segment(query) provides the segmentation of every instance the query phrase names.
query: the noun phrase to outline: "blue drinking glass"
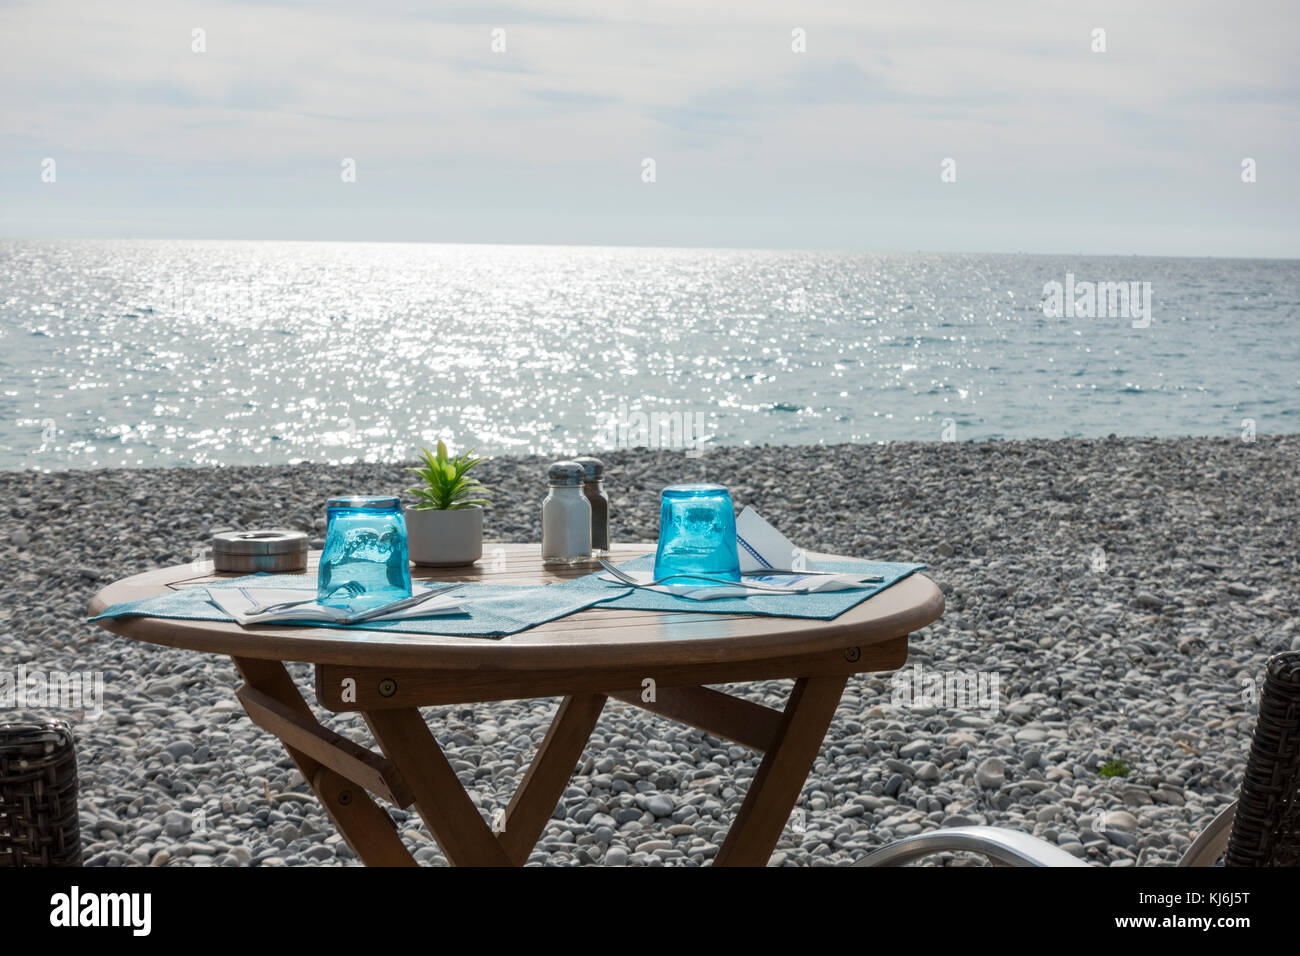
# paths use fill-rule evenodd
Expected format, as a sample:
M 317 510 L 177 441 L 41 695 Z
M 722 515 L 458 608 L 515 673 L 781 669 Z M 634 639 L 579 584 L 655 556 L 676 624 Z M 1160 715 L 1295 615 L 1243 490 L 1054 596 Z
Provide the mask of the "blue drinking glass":
M 345 607 L 360 611 L 412 596 L 408 558 L 407 532 L 398 497 L 394 496 L 330 498 L 327 502 L 327 532 L 318 572 L 318 603 L 335 607 Z
M 713 484 L 684 484 L 667 487 L 662 491 L 659 539 L 653 571 L 655 579 L 678 574 L 696 574 L 733 581 L 741 580 L 737 546 L 734 510 L 730 494 L 724 486 Z M 673 585 L 687 585 L 693 583 L 689 577 L 680 577 L 666 583 Z

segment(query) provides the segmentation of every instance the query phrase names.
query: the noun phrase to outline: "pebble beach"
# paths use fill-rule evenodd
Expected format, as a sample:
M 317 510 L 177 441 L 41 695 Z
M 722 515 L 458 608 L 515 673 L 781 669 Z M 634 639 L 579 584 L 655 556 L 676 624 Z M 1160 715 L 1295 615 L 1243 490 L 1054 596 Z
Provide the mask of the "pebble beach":
M 891 673 L 853 677 L 772 865 L 845 865 L 888 841 L 939 827 L 986 823 L 1031 832 L 1098 866 L 1169 866 L 1237 792 L 1254 722 L 1256 692 L 1269 656 L 1300 647 L 1300 434 L 1254 440 L 1129 438 L 712 448 L 700 458 L 646 448 L 605 452 L 615 540 L 654 541 L 662 486 L 701 478 L 729 485 L 737 506 L 751 504 L 802 548 L 880 560 L 924 562 L 947 598 L 946 616 L 913 637 L 906 674 L 977 673 L 997 685 L 997 699 L 966 708 L 905 696 Z M 201 559 L 210 534 L 228 528 L 296 527 L 322 537 L 324 499 L 338 493 L 393 493 L 411 484 L 401 465 L 299 466 L 0 472 L 6 507 L 0 518 L 0 669 L 102 673 L 105 692 L 102 716 L 63 713 L 76 725 L 85 860 L 92 865 L 359 865 L 276 740 L 250 723 L 233 696 L 239 680 L 229 659 L 135 643 L 84 622 L 88 598 L 113 580 L 151 568 Z M 704 865 L 715 856 L 760 759 L 747 749 L 611 700 L 529 864 Z M 433 731 L 485 817 L 506 806 L 558 702 L 540 699 L 427 709 Z M 546 458 L 494 458 L 480 472 L 495 495 L 484 533 L 492 541 L 538 542 Z M 391 811 L 419 863 L 446 863 L 415 812 Z M 731 691 L 780 708 L 790 682 L 736 685 Z M 319 714 L 331 728 L 372 746 L 362 719 Z M 969 866 L 974 859 L 945 853 L 928 863 Z M 294 665 L 300 688 L 310 687 L 310 667 Z

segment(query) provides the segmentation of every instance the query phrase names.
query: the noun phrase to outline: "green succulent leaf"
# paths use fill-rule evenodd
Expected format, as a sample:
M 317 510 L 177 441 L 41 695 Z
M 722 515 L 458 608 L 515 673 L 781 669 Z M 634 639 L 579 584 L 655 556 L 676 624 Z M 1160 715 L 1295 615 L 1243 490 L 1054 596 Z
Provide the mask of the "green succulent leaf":
M 488 507 L 491 492 L 475 478 L 469 475 L 470 471 L 486 459 L 473 457 L 473 449 L 451 458 L 443 441 L 437 441 L 436 455 L 427 448 L 422 449 L 423 465 L 406 469 L 418 476 L 424 484 L 405 490 L 418 498 L 417 510 L 451 510 L 468 507 Z

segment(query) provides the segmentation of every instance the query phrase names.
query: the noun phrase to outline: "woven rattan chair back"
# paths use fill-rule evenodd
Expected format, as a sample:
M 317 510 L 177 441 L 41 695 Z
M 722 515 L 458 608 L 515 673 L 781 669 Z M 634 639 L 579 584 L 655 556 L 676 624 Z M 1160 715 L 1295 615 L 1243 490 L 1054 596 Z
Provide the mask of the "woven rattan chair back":
M 1259 867 L 1300 865 L 1300 651 L 1279 654 L 1270 661 L 1259 701 L 1259 712 L 1224 862 L 1225 866 Z
M 0 723 L 0 866 L 34 867 L 77 866 L 83 861 L 77 808 L 78 778 L 73 737 L 69 724 L 58 720 Z

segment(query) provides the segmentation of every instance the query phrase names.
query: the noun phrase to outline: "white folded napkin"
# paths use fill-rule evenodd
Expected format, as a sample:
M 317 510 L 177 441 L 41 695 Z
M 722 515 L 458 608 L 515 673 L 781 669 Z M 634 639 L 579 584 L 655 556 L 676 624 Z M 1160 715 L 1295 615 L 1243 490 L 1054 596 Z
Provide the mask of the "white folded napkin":
M 736 519 L 737 543 L 741 572 L 752 572 L 768 570 L 788 571 L 817 570 L 814 564 L 806 558 L 805 553 L 762 517 L 751 506 L 746 506 Z
M 868 574 L 849 572 L 830 574 L 820 570 L 815 563 L 808 559 L 804 550 L 799 548 L 749 506 L 746 506 L 736 520 L 737 532 L 737 547 L 741 572 L 747 581 L 770 584 L 799 590 L 808 593 L 854 589 L 873 586 L 877 581 L 862 581 Z M 770 575 L 763 575 L 764 570 L 774 572 Z
M 235 587 L 207 588 L 208 597 L 241 625 L 300 621 L 344 622 L 358 611 L 345 607 L 336 607 L 321 605 L 314 602 L 267 613 L 253 613 L 253 608 L 314 597 L 314 590 L 278 588 Z M 450 594 L 443 598 L 434 597 L 421 604 L 369 619 L 377 621 L 432 617 L 462 612 L 463 607 L 456 595 Z

